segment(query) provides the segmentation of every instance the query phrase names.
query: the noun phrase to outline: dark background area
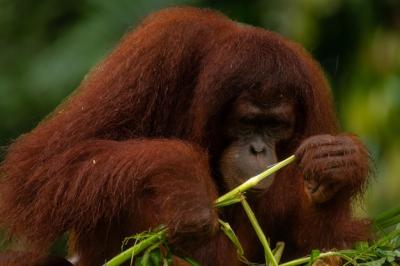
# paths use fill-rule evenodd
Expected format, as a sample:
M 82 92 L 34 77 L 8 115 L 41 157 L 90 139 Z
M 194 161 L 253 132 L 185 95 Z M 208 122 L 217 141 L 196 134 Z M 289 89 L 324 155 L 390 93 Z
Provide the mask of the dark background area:
M 400 4 L 399 0 L 257 0 L 250 1 L 164 0 L 86 0 L 54 1 L 0 0 L 0 145 L 5 147 L 21 134 L 30 130 L 76 88 L 87 72 L 110 52 L 122 35 L 131 29 L 147 14 L 165 7 L 187 5 L 218 9 L 235 20 L 275 31 L 302 44 L 322 65 L 332 86 L 338 112 L 344 131 L 350 131 L 360 136 L 367 145 L 374 159 L 375 175 L 371 179 L 364 204 L 357 204 L 355 209 L 359 215 L 373 215 L 400 202 Z

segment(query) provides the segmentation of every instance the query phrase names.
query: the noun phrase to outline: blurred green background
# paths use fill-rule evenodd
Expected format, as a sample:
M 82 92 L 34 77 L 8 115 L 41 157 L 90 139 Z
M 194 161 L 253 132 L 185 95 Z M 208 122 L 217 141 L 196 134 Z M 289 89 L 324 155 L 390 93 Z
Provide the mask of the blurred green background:
M 353 132 L 360 136 L 368 146 L 374 160 L 375 174 L 371 179 L 364 206 L 357 208 L 360 214 L 373 215 L 400 202 L 400 7 L 400 0 L 241 0 L 210 1 L 204 0 L 80 0 L 59 1 L 49 0 L 34 1 L 21 0 L 0 0 L 0 146 L 5 146 L 22 133 L 29 131 L 70 93 L 76 88 L 90 68 L 101 61 L 112 49 L 123 34 L 134 27 L 137 22 L 151 12 L 168 6 L 187 5 L 218 9 L 233 19 L 275 31 L 304 45 L 321 64 L 331 82 L 340 119 L 344 130 Z

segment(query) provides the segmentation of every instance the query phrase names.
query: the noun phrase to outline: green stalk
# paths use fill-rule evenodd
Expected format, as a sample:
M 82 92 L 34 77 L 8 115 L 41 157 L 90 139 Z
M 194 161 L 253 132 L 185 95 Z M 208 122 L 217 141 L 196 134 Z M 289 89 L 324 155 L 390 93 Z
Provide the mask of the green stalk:
M 378 240 L 378 241 L 373 244 L 369 249 L 372 249 L 379 246 L 384 246 L 388 242 L 398 237 L 400 237 L 400 230 L 394 230 Z
M 385 229 L 392 226 L 400 223 L 400 216 L 395 217 L 391 218 L 384 220 L 384 221 L 379 223 L 375 223 L 375 224 L 378 228 Z
M 224 233 L 230 240 L 234 245 L 236 248 L 237 254 L 242 261 L 247 262 L 249 261 L 245 258 L 244 253 L 243 247 L 242 247 L 240 242 L 235 233 L 229 224 L 229 223 L 222 221 L 224 220 L 218 219 L 220 226 L 220 228 Z
M 105 266 L 116 266 L 120 265 L 126 261 L 130 259 L 144 250 L 152 245 L 156 244 L 156 243 L 161 241 L 164 238 L 165 230 L 163 230 L 154 235 L 150 236 L 142 241 L 139 242 L 133 246 L 126 250 L 120 253 L 105 264 Z
M 269 168 L 265 171 L 247 180 L 247 181 L 230 191 L 218 198 L 215 203 L 218 206 L 224 202 L 224 201 L 229 200 L 236 197 L 237 195 L 246 191 L 257 185 L 258 183 L 270 175 L 271 175 L 282 168 L 289 164 L 295 160 L 295 155 L 293 155 L 276 164 Z
M 397 223 L 400 222 L 400 206 L 397 206 L 397 207 L 390 209 L 389 210 L 382 213 L 373 219 L 375 225 L 379 227 L 381 227 L 380 226 L 384 228 Z
M 301 265 L 307 263 L 311 261 L 311 257 L 309 256 L 307 257 L 305 257 L 293 260 L 285 263 L 279 264 L 279 266 L 294 266 Z M 318 256 L 318 258 L 322 258 L 332 256 L 339 256 L 347 260 L 351 260 L 352 259 L 348 257 L 341 254 L 340 253 L 331 251 L 332 252 L 328 252 L 322 253 Z
M 272 252 L 267 239 L 266 238 L 255 216 L 255 215 L 250 206 L 243 195 L 242 194 L 241 203 L 242 205 L 253 227 L 253 228 L 257 235 L 264 249 L 264 253 L 266 262 L 266 265 L 270 263 L 274 266 L 278 266 L 278 264 Z
M 217 207 L 221 207 L 235 203 L 241 202 L 252 225 L 264 248 L 266 260 L 270 262 L 273 266 L 277 266 L 278 264 L 271 250 L 267 240 L 253 212 L 244 197 L 241 193 L 244 192 L 258 184 L 262 180 L 289 164 L 295 160 L 295 156 L 293 155 L 274 165 L 263 172 L 247 180 L 246 182 L 220 197 L 216 200 L 215 204 Z M 127 260 L 133 257 L 154 244 L 158 243 L 165 238 L 165 229 L 155 234 L 150 236 L 139 242 L 130 248 L 120 253 L 105 264 L 107 266 L 116 266 L 121 264 Z M 279 260 L 281 255 L 279 249 L 276 255 L 279 262 Z
M 281 257 L 282 257 L 285 246 L 285 243 L 283 242 L 277 242 L 276 245 L 275 249 L 273 251 L 274 256 L 278 264 L 280 263 Z
M 311 261 L 311 257 L 305 257 L 297 259 L 284 263 L 283 263 L 278 266 L 292 266 L 301 265 L 307 263 Z M 319 255 L 319 258 L 321 258 L 329 256 L 337 255 L 336 252 L 327 252 Z

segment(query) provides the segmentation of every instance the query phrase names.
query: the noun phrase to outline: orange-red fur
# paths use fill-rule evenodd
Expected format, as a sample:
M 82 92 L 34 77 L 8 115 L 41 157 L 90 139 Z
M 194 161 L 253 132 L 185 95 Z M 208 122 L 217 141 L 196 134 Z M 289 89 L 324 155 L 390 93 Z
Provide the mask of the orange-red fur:
M 213 175 L 221 140 L 221 122 L 230 103 L 245 91 L 256 89 L 259 99 L 276 87 L 297 101 L 296 134 L 291 140 L 278 146 L 279 160 L 293 153 L 302 140 L 310 136 L 320 134 L 338 134 L 338 129 L 330 92 L 320 68 L 301 47 L 275 34 L 262 29 L 238 24 L 213 11 L 190 8 L 173 8 L 150 15 L 138 28 L 126 35 L 116 49 L 86 77 L 79 89 L 31 132 L 22 136 L 11 145 L 1 167 L 0 202 L 1 224 L 14 237 L 23 242 L 26 249 L 40 256 L 28 256 L 22 261 L 32 266 L 34 257 L 45 256 L 51 244 L 64 232 L 70 231 L 70 252 L 81 257 L 80 265 L 99 265 L 117 253 L 124 237 L 161 223 L 168 223 L 171 235 L 194 234 L 198 228 L 191 228 L 191 219 L 204 219 L 204 224 L 209 225 L 209 219 L 216 220 L 217 212 L 199 215 L 200 207 L 209 208 L 220 190 Z M 349 198 L 320 206 L 311 205 L 303 189 L 303 179 L 296 166 L 292 165 L 279 173 L 267 194 L 251 202 L 271 242 L 286 241 L 288 255 L 304 254 L 312 248 L 340 248 L 367 237 L 367 227 L 363 222 L 351 218 Z M 208 238 L 200 247 L 191 249 L 189 245 L 186 251 L 205 265 L 237 265 L 235 252 L 227 239 L 213 228 L 200 228 Z M 250 259 L 262 259 L 260 246 L 241 210 L 234 207 L 227 217 L 237 231 Z

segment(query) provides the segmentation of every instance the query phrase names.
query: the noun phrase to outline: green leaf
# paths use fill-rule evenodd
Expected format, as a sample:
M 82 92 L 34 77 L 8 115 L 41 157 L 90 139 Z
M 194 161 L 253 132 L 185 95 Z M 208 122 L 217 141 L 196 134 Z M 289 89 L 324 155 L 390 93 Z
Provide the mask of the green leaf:
M 139 257 L 138 257 L 135 262 L 135 266 L 144 266 L 143 261 L 143 256 Z
M 142 257 L 141 258 L 141 262 L 143 266 L 149 266 L 156 265 L 156 266 L 160 265 L 161 257 L 161 253 L 159 249 L 160 245 L 159 243 L 156 244 L 146 249 Z M 158 262 L 158 264 L 154 264 L 152 259 L 151 258 L 152 256 L 155 257 L 159 256 L 160 258 Z
M 279 264 L 280 261 L 283 254 L 284 249 L 285 247 L 285 243 L 283 242 L 277 242 L 275 247 L 273 251 L 272 249 L 272 252 L 278 264 Z
M 394 225 L 398 223 L 400 223 L 400 206 L 397 206 L 393 208 L 386 211 L 375 217 L 374 222 L 377 227 L 386 228 Z
M 359 241 L 361 242 L 357 242 L 355 246 L 355 249 L 359 252 L 361 252 L 367 250 L 369 247 L 369 243 L 364 241 Z
M 364 263 L 361 263 L 358 265 L 363 266 L 379 266 L 384 265 L 384 264 L 386 260 L 386 258 L 382 258 L 380 259 Z
M 168 266 L 169 264 L 167 259 L 163 258 L 163 266 Z
M 172 262 L 167 259 L 168 258 L 163 258 L 163 266 L 167 266 L 171 265 Z
M 133 236 L 128 238 L 124 241 L 123 246 L 127 244 L 129 240 L 134 239 L 135 241 L 134 245 L 126 250 L 123 251 L 114 257 L 106 263 L 106 265 L 113 266 L 121 265 L 121 264 L 130 259 L 132 260 L 137 255 L 147 251 L 149 249 L 151 250 L 165 242 L 166 236 L 166 231 L 165 227 L 161 227 L 156 230 L 151 232 L 144 232 Z M 135 261 L 141 266 L 142 261 L 143 257 Z
M 398 250 L 389 250 L 377 249 L 376 252 L 380 257 L 387 258 L 385 259 L 389 262 L 393 262 L 394 261 L 396 257 L 400 257 L 400 251 Z
M 392 239 L 390 241 L 391 246 L 395 249 L 399 249 L 400 247 L 400 234 L 399 234 Z M 394 231 L 396 231 L 400 232 L 400 223 L 398 224 L 397 224 Z
M 236 248 L 236 251 L 239 258 L 244 262 L 248 262 L 244 255 L 244 251 L 239 240 L 233 230 L 229 224 L 230 223 L 225 222 L 220 219 L 217 221 L 219 221 L 221 230 L 225 233 L 225 235 L 229 238 Z
M 238 196 L 240 195 L 236 195 L 232 198 L 230 198 L 220 202 L 216 203 L 216 205 L 215 206 L 219 208 L 228 206 L 234 204 L 235 204 L 241 201 L 240 197 Z
M 173 254 L 170 249 L 169 249 L 167 245 L 162 246 L 164 247 L 167 253 L 166 254 L 163 259 L 163 266 L 172 265 L 173 261 Z
M 141 258 L 142 265 L 145 266 L 149 266 L 150 264 L 150 251 L 149 253 L 146 249 L 146 251 Z
M 153 265 L 158 266 L 161 264 L 162 259 L 162 255 L 160 251 L 160 249 L 157 249 L 152 252 L 151 251 L 150 258 L 150 259 Z
M 310 256 L 310 260 L 308 264 L 309 265 L 311 265 L 319 258 L 320 254 L 320 250 L 314 249 L 316 250 L 312 250 Z

